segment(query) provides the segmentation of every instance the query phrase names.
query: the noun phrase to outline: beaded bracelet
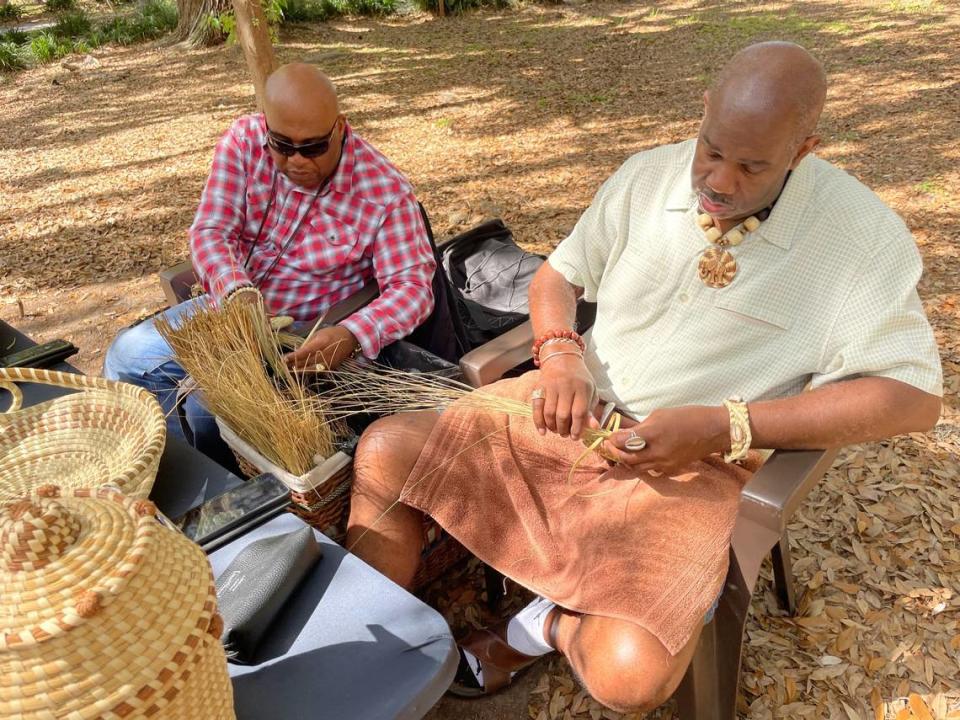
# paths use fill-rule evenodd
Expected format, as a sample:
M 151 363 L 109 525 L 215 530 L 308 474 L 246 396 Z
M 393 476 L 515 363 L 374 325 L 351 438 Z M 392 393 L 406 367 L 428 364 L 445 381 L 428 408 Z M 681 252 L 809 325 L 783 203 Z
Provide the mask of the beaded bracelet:
M 581 353 L 585 352 L 585 344 L 580 335 L 572 330 L 549 330 L 537 339 L 532 346 L 532 355 L 535 367 L 540 367 L 540 351 L 543 345 L 547 340 L 554 339 L 564 339 L 571 340 L 577 344 L 580 349 Z

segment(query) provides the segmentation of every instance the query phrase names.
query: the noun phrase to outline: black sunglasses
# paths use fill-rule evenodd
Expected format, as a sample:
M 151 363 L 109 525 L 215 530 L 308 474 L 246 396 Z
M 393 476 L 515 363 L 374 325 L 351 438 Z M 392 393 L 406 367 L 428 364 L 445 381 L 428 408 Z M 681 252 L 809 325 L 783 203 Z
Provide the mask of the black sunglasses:
M 275 151 L 286 157 L 290 157 L 297 153 L 307 159 L 318 157 L 327 153 L 330 147 L 332 136 L 337 126 L 338 118 L 329 132 L 321 138 L 307 143 L 298 144 L 282 139 L 268 128 L 267 143 Z

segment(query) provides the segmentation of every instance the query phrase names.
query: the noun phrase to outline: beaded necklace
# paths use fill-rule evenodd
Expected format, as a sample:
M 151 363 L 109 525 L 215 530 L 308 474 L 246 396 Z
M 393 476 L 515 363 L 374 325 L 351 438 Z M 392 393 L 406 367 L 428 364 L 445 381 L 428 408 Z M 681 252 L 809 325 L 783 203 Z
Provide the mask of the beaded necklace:
M 792 174 L 791 170 L 786 176 L 779 192 L 771 204 L 747 218 L 724 234 L 712 217 L 706 213 L 698 214 L 697 223 L 704 232 L 711 245 L 703 251 L 698 262 L 698 275 L 704 284 L 712 288 L 724 288 L 732 282 L 736 275 L 738 267 L 733 255 L 727 248 L 736 246 L 743 242 L 746 233 L 751 233 L 758 229 L 761 223 L 768 218 Z
M 739 245 L 744 240 L 744 233 L 754 232 L 760 225 L 760 221 L 756 215 L 752 215 L 733 228 L 723 233 L 709 214 L 703 213 L 697 217 L 697 224 L 704 230 L 707 240 L 712 244 L 701 254 L 698 264 L 698 275 L 704 284 L 712 288 L 724 288 L 732 282 L 737 272 L 737 262 L 727 248 Z

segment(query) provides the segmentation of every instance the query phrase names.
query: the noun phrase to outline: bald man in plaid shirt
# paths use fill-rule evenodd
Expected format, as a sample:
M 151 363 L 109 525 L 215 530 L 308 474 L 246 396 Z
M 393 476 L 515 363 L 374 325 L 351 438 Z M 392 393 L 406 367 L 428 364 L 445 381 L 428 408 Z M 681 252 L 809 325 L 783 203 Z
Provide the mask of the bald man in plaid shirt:
M 379 297 L 338 324 L 315 332 L 312 339 L 287 359 L 294 366 L 320 362 L 331 368 L 357 353 L 374 359 L 385 346 L 409 334 L 432 313 L 434 301 L 431 285 L 436 266 L 427 231 L 410 183 L 386 158 L 354 132 L 339 108 L 336 91 L 328 78 L 313 66 L 292 63 L 277 70 L 266 82 L 263 113 L 240 117 L 220 140 L 190 234 L 192 264 L 207 294 L 218 303 L 228 302 L 240 288 L 259 288 L 269 314 L 310 321 L 375 278 L 380 290 Z M 186 376 L 150 320 L 122 332 L 108 350 L 103 375 L 142 386 L 155 393 L 166 411 L 173 409 L 178 383 Z M 196 447 L 219 459 L 229 458 L 210 415 L 191 398 L 187 403 L 187 418 Z M 198 301 L 192 300 L 167 310 L 165 316 L 173 319 L 191 311 Z M 168 414 L 169 431 L 182 435 L 174 414 Z M 238 292 L 238 300 L 256 295 Z

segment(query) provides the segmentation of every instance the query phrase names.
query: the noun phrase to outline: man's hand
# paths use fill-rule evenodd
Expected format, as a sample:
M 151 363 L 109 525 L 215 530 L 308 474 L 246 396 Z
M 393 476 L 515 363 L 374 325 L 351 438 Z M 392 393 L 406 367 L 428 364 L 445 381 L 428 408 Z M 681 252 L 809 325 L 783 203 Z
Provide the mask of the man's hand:
M 604 447 L 611 457 L 620 463 L 640 471 L 652 471 L 669 476 L 677 474 L 690 464 L 711 454 L 725 450 L 729 444 L 729 416 L 725 407 L 685 406 L 654 411 L 639 424 L 624 417 L 620 430 L 605 441 Z M 646 444 L 642 450 L 634 451 L 627 450 L 627 441 L 633 438 L 634 443 L 641 437 Z
M 311 338 L 295 351 L 286 355 L 284 359 L 291 368 L 300 368 L 322 364 L 325 369 L 335 369 L 359 348 L 359 344 L 355 337 L 347 328 L 338 325 L 317 330 Z
M 547 430 L 577 439 L 587 424 L 597 400 L 594 382 L 582 358 L 576 355 L 565 355 L 549 358 L 549 353 L 544 353 L 538 389 L 542 391 L 543 399 L 532 399 L 533 421 L 542 436 Z

